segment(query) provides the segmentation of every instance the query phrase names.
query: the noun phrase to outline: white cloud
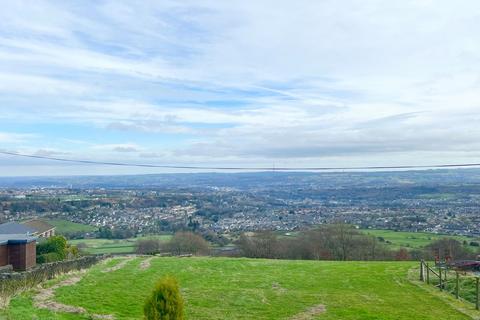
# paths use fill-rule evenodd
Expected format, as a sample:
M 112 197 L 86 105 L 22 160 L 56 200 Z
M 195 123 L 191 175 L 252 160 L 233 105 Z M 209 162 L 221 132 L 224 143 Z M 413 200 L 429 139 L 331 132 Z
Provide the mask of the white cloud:
M 66 80 L 61 80 L 49 77 L 26 75 L 27 74 L 4 73 L 0 73 L 0 92 L 11 94 L 30 95 L 66 95 L 70 94 L 75 95 L 80 95 L 84 94 L 88 91 L 94 90 L 95 89 L 87 84 L 81 84 Z
M 39 149 L 32 153 L 34 156 L 47 157 L 53 157 L 69 155 L 70 154 L 69 152 L 65 152 L 61 150 L 57 150 L 50 148 L 45 148 L 43 149 Z
M 0 130 L 0 143 L 5 144 L 14 144 L 21 143 L 27 141 L 36 137 L 36 135 L 32 134 L 24 134 L 8 132 L 1 132 Z
M 297 161 L 315 164 L 324 161 L 376 164 L 400 160 L 410 163 L 417 162 L 420 152 L 427 162 L 443 157 L 446 161 L 460 161 L 471 156 L 479 146 L 480 94 L 480 41 L 480 3 L 472 0 L 406 1 L 355 0 L 343 1 L 215 1 L 144 1 L 133 4 L 112 1 L 78 4 L 42 2 L 28 3 L 8 2 L 0 14 L 0 123 L 43 124 L 85 126 L 105 132 L 100 142 L 66 132 L 50 139 L 83 140 L 78 149 L 82 156 L 94 158 L 100 150 L 89 144 L 105 145 L 105 158 L 116 151 L 128 151 L 129 157 L 160 159 L 167 161 L 220 161 L 246 163 L 280 161 Z M 133 141 L 125 147 L 117 141 Z M 26 145 L 31 148 L 44 149 L 50 147 Z
M 136 144 L 132 143 L 125 143 L 121 144 L 100 144 L 91 146 L 91 149 L 98 151 L 113 152 L 126 153 L 139 152 L 143 149 L 142 148 Z

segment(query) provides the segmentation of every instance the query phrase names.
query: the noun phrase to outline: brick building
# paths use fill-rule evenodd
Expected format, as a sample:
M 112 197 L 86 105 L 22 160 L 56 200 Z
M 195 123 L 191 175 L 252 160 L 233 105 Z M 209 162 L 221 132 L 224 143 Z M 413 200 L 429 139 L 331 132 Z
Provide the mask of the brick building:
M 0 267 L 11 265 L 14 271 L 23 271 L 31 268 L 36 265 L 36 237 L 28 236 L 21 234 L 0 234 Z

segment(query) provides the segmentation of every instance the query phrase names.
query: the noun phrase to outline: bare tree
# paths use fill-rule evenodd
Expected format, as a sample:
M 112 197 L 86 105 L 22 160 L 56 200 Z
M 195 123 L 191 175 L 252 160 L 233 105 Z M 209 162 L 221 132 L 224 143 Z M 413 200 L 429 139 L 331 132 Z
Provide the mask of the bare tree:
M 254 235 L 249 236 L 242 234 L 237 244 L 245 256 L 255 258 L 279 258 L 280 252 L 279 243 L 277 238 L 275 234 L 271 232 L 267 231 L 262 231 L 264 232 L 259 232 Z
M 159 252 L 160 252 L 161 247 L 161 243 L 159 240 L 155 239 L 146 239 L 142 240 L 138 240 L 136 243 L 135 252 L 139 254 L 155 254 Z
M 395 254 L 395 260 L 402 261 L 410 260 L 411 258 L 409 253 L 407 249 L 403 248 L 400 248 Z
M 170 241 L 167 246 L 171 253 L 175 255 L 189 254 L 204 255 L 209 253 L 209 247 L 208 242 L 199 235 L 191 232 L 177 232 Z
M 345 224 L 333 224 L 331 225 L 323 225 L 314 229 L 300 233 L 296 236 L 287 238 L 283 237 L 278 237 L 274 232 L 260 232 L 252 235 L 248 235 L 243 234 L 237 242 L 239 248 L 244 256 L 255 258 L 273 258 L 296 259 L 331 260 L 377 260 L 379 259 L 390 260 L 394 258 L 393 252 L 389 250 L 374 237 L 365 234 L 356 229 L 352 226 Z
M 444 238 L 436 241 L 426 246 L 426 253 L 428 258 L 433 258 L 437 256 L 441 259 L 445 259 L 449 258 L 454 260 L 469 259 L 474 258 L 474 255 L 461 245 L 463 244 L 455 239 L 448 238 Z

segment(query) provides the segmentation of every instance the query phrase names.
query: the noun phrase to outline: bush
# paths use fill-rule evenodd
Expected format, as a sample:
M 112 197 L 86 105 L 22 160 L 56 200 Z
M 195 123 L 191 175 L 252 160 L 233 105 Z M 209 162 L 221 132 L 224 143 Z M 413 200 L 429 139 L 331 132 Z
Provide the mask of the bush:
M 67 257 L 69 259 L 73 259 L 78 257 L 79 255 L 79 249 L 76 247 L 78 246 L 68 245 L 66 249 Z
M 144 307 L 144 320 L 184 320 L 183 305 L 183 299 L 180 294 L 178 284 L 175 278 L 168 276 L 160 279 L 151 295 L 146 301 Z
M 64 259 L 59 255 L 60 254 L 53 252 L 49 252 L 51 253 L 40 254 L 42 255 L 37 256 L 37 263 L 46 263 L 60 261 Z
M 56 261 L 65 259 L 67 255 L 67 240 L 62 236 L 53 236 L 37 244 L 36 251 L 37 255 L 39 258 L 36 262 L 40 262 L 40 256 L 47 254 L 55 253 L 58 259 L 54 261 Z
M 75 246 L 71 246 L 67 245 L 67 241 L 65 237 L 61 236 L 54 236 L 44 240 L 37 244 L 36 250 L 37 258 L 37 263 L 41 263 L 59 261 L 67 259 L 71 259 L 78 256 L 78 250 Z

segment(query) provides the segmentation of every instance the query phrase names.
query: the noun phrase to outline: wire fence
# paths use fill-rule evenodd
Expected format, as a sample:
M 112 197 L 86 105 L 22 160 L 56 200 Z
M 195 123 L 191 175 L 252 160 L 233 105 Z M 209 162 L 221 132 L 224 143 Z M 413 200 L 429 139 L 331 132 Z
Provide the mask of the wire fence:
M 327 171 L 350 170 L 385 170 L 418 169 L 447 168 L 457 168 L 480 167 L 480 163 L 461 163 L 417 165 L 408 165 L 364 166 L 348 166 L 342 167 L 338 166 L 322 167 L 312 166 L 314 167 L 280 167 L 274 166 L 270 167 L 264 166 L 228 166 L 224 167 L 214 166 L 206 166 L 171 164 L 172 165 L 160 164 L 136 163 L 101 161 L 78 159 L 73 159 L 29 154 L 0 150 L 0 155 L 4 155 L 35 159 L 39 159 L 62 162 L 91 165 L 102 165 L 124 167 L 160 168 L 167 169 L 179 169 L 202 170 L 216 170 L 255 171 Z
M 420 263 L 420 281 L 436 287 L 440 290 L 454 295 L 456 299 L 461 299 L 475 304 L 475 309 L 480 310 L 480 275 L 471 272 L 455 270 L 445 264 L 430 264 L 422 260 Z

